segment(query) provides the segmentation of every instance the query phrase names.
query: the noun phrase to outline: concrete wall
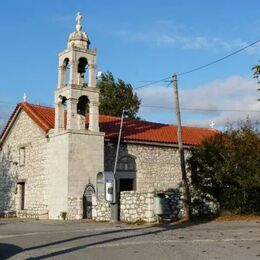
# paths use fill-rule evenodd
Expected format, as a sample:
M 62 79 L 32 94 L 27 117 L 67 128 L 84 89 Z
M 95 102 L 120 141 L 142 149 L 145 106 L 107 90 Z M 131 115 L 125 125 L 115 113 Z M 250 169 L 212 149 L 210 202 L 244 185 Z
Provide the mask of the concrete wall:
M 29 118 L 25 112 L 21 111 L 14 123 L 11 130 L 5 140 L 2 146 L 2 150 L 0 152 L 0 212 L 9 211 L 17 211 L 18 205 L 18 194 L 14 194 L 17 192 L 17 181 L 25 181 L 25 210 L 22 211 L 26 216 L 35 215 L 47 215 L 47 188 L 46 163 L 47 151 L 46 147 L 47 143 L 45 135 L 39 127 Z M 25 147 L 25 165 L 21 166 L 19 163 L 19 151 L 20 147 Z

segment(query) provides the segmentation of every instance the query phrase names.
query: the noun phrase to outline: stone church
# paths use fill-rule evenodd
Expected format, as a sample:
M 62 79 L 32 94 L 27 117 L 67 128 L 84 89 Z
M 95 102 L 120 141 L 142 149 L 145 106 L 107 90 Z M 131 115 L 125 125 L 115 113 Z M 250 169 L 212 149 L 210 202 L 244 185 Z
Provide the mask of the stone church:
M 76 30 L 70 34 L 66 49 L 59 54 L 58 75 L 58 81 L 54 96 L 54 108 L 31 104 L 26 102 L 17 104 L 0 137 L 0 216 L 10 216 L 55 219 L 72 219 L 91 218 L 97 220 L 110 220 L 110 206 L 104 199 L 104 171 L 113 171 L 120 124 L 120 118 L 99 114 L 99 91 L 96 85 L 96 49 L 90 49 L 90 41 L 87 34 L 82 31 L 81 20 L 82 16 L 78 13 Z M 177 145 L 177 127 L 173 125 L 168 125 L 143 121 L 124 119 L 116 173 L 117 188 L 121 195 L 120 202 L 120 216 L 121 220 L 129 221 L 141 219 L 152 221 L 155 216 L 153 202 L 154 194 L 159 192 L 174 191 L 180 186 L 181 178 Z M 186 150 L 199 145 L 204 138 L 214 135 L 215 130 L 205 128 L 183 127 L 183 142 Z

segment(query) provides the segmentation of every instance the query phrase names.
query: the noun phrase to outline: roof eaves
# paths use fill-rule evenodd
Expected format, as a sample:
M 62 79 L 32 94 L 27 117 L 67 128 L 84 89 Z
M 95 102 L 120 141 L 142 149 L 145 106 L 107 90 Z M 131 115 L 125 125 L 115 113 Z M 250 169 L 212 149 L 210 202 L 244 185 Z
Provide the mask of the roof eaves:
M 121 143 L 138 144 L 148 145 L 153 146 L 158 146 L 165 147 L 178 148 L 178 143 L 170 142 L 155 142 L 140 140 L 133 140 L 122 139 Z M 198 146 L 199 145 L 191 144 L 185 144 L 182 146 L 186 149 L 187 149 Z M 118 140 L 118 136 L 117 138 L 105 138 L 105 141 L 110 142 L 108 141 L 112 142 L 114 141 L 114 142 Z
M 48 132 L 51 127 L 51 126 L 42 120 L 27 103 L 20 103 L 21 108 L 22 108 L 33 121 L 46 133 Z

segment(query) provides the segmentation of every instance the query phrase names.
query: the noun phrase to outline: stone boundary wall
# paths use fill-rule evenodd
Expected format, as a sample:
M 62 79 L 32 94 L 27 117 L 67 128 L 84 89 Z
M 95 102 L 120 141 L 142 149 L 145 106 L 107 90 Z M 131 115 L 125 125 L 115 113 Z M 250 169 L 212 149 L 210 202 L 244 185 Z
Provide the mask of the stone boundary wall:
M 99 197 L 98 199 L 94 193 L 92 196 L 92 219 L 95 221 L 110 221 L 111 219 L 111 209 L 109 204 L 104 198 L 104 196 L 99 195 Z
M 130 191 L 120 192 L 120 220 L 126 222 L 135 222 L 141 220 L 148 222 L 152 222 L 156 220 L 155 218 L 154 211 L 154 194 L 150 192 L 142 192 Z
M 155 197 L 159 196 L 163 196 L 162 203 L 162 209 L 163 213 L 159 215 L 159 219 L 164 219 L 170 221 L 175 221 L 181 219 L 183 216 L 184 211 L 183 206 L 183 197 L 181 193 L 177 188 L 172 190 L 163 191 L 157 192 L 143 192 L 129 191 L 121 192 L 120 205 L 120 220 L 124 222 L 134 222 L 138 221 L 153 222 L 157 220 L 155 200 Z M 201 194 L 203 195 L 192 195 L 192 213 L 194 216 L 214 214 L 217 213 L 219 207 L 218 203 L 210 196 Z M 193 190 L 191 194 L 195 194 Z

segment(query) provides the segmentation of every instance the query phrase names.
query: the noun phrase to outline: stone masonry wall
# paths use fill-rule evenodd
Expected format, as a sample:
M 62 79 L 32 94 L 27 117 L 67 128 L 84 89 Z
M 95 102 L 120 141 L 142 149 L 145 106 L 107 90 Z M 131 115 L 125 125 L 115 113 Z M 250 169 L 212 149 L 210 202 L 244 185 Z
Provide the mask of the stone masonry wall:
M 82 219 L 83 217 L 83 198 L 81 197 L 68 197 L 68 211 L 66 215 L 66 219 Z
M 92 199 L 92 219 L 96 221 L 110 221 L 111 219 L 111 209 L 109 204 L 106 200 L 105 202 L 104 196 L 99 195 L 99 198 L 97 199 L 95 194 L 93 194 Z
M 138 221 L 153 222 L 157 220 L 158 207 L 156 204 L 156 199 L 158 202 L 158 196 L 164 197 L 161 200 L 161 207 L 159 207 L 161 211 L 158 215 L 160 219 L 171 221 L 175 221 L 182 218 L 184 213 L 183 204 L 183 198 L 181 192 L 177 189 L 173 189 L 175 190 L 170 190 L 158 192 L 146 192 L 126 191 L 120 193 L 120 220 L 127 222 L 134 222 Z M 192 211 L 193 215 L 204 215 L 215 214 L 218 209 L 218 203 L 211 197 L 207 195 L 206 197 L 195 195 L 197 196 L 192 196 Z
M 179 187 L 181 180 L 181 173 L 179 163 L 179 157 L 177 148 L 151 145 L 137 144 L 129 144 L 121 144 L 119 152 L 119 159 L 124 156 L 129 155 L 133 156 L 135 158 L 136 166 L 136 190 L 139 192 L 143 192 L 161 190 L 173 189 Z M 116 143 L 106 142 L 105 145 L 105 171 L 113 171 L 116 149 Z
M 30 216 L 46 216 L 47 212 L 47 179 L 45 174 L 46 152 L 46 139 L 44 134 L 27 115 L 25 112 L 21 111 L 18 116 L 12 127 L 1 148 L 0 155 L 0 213 L 7 215 L 10 212 L 16 212 L 18 207 L 17 196 L 17 181 L 25 181 L 25 210 L 16 213 L 22 217 L 23 216 L 29 217 Z M 20 147 L 25 147 L 25 165 L 21 166 L 19 163 L 19 151 Z
M 126 222 L 135 222 L 141 220 L 143 220 L 147 222 L 152 222 L 156 220 L 155 218 L 154 211 L 154 194 L 149 192 L 141 193 L 133 191 L 126 191 L 120 193 L 120 220 Z

